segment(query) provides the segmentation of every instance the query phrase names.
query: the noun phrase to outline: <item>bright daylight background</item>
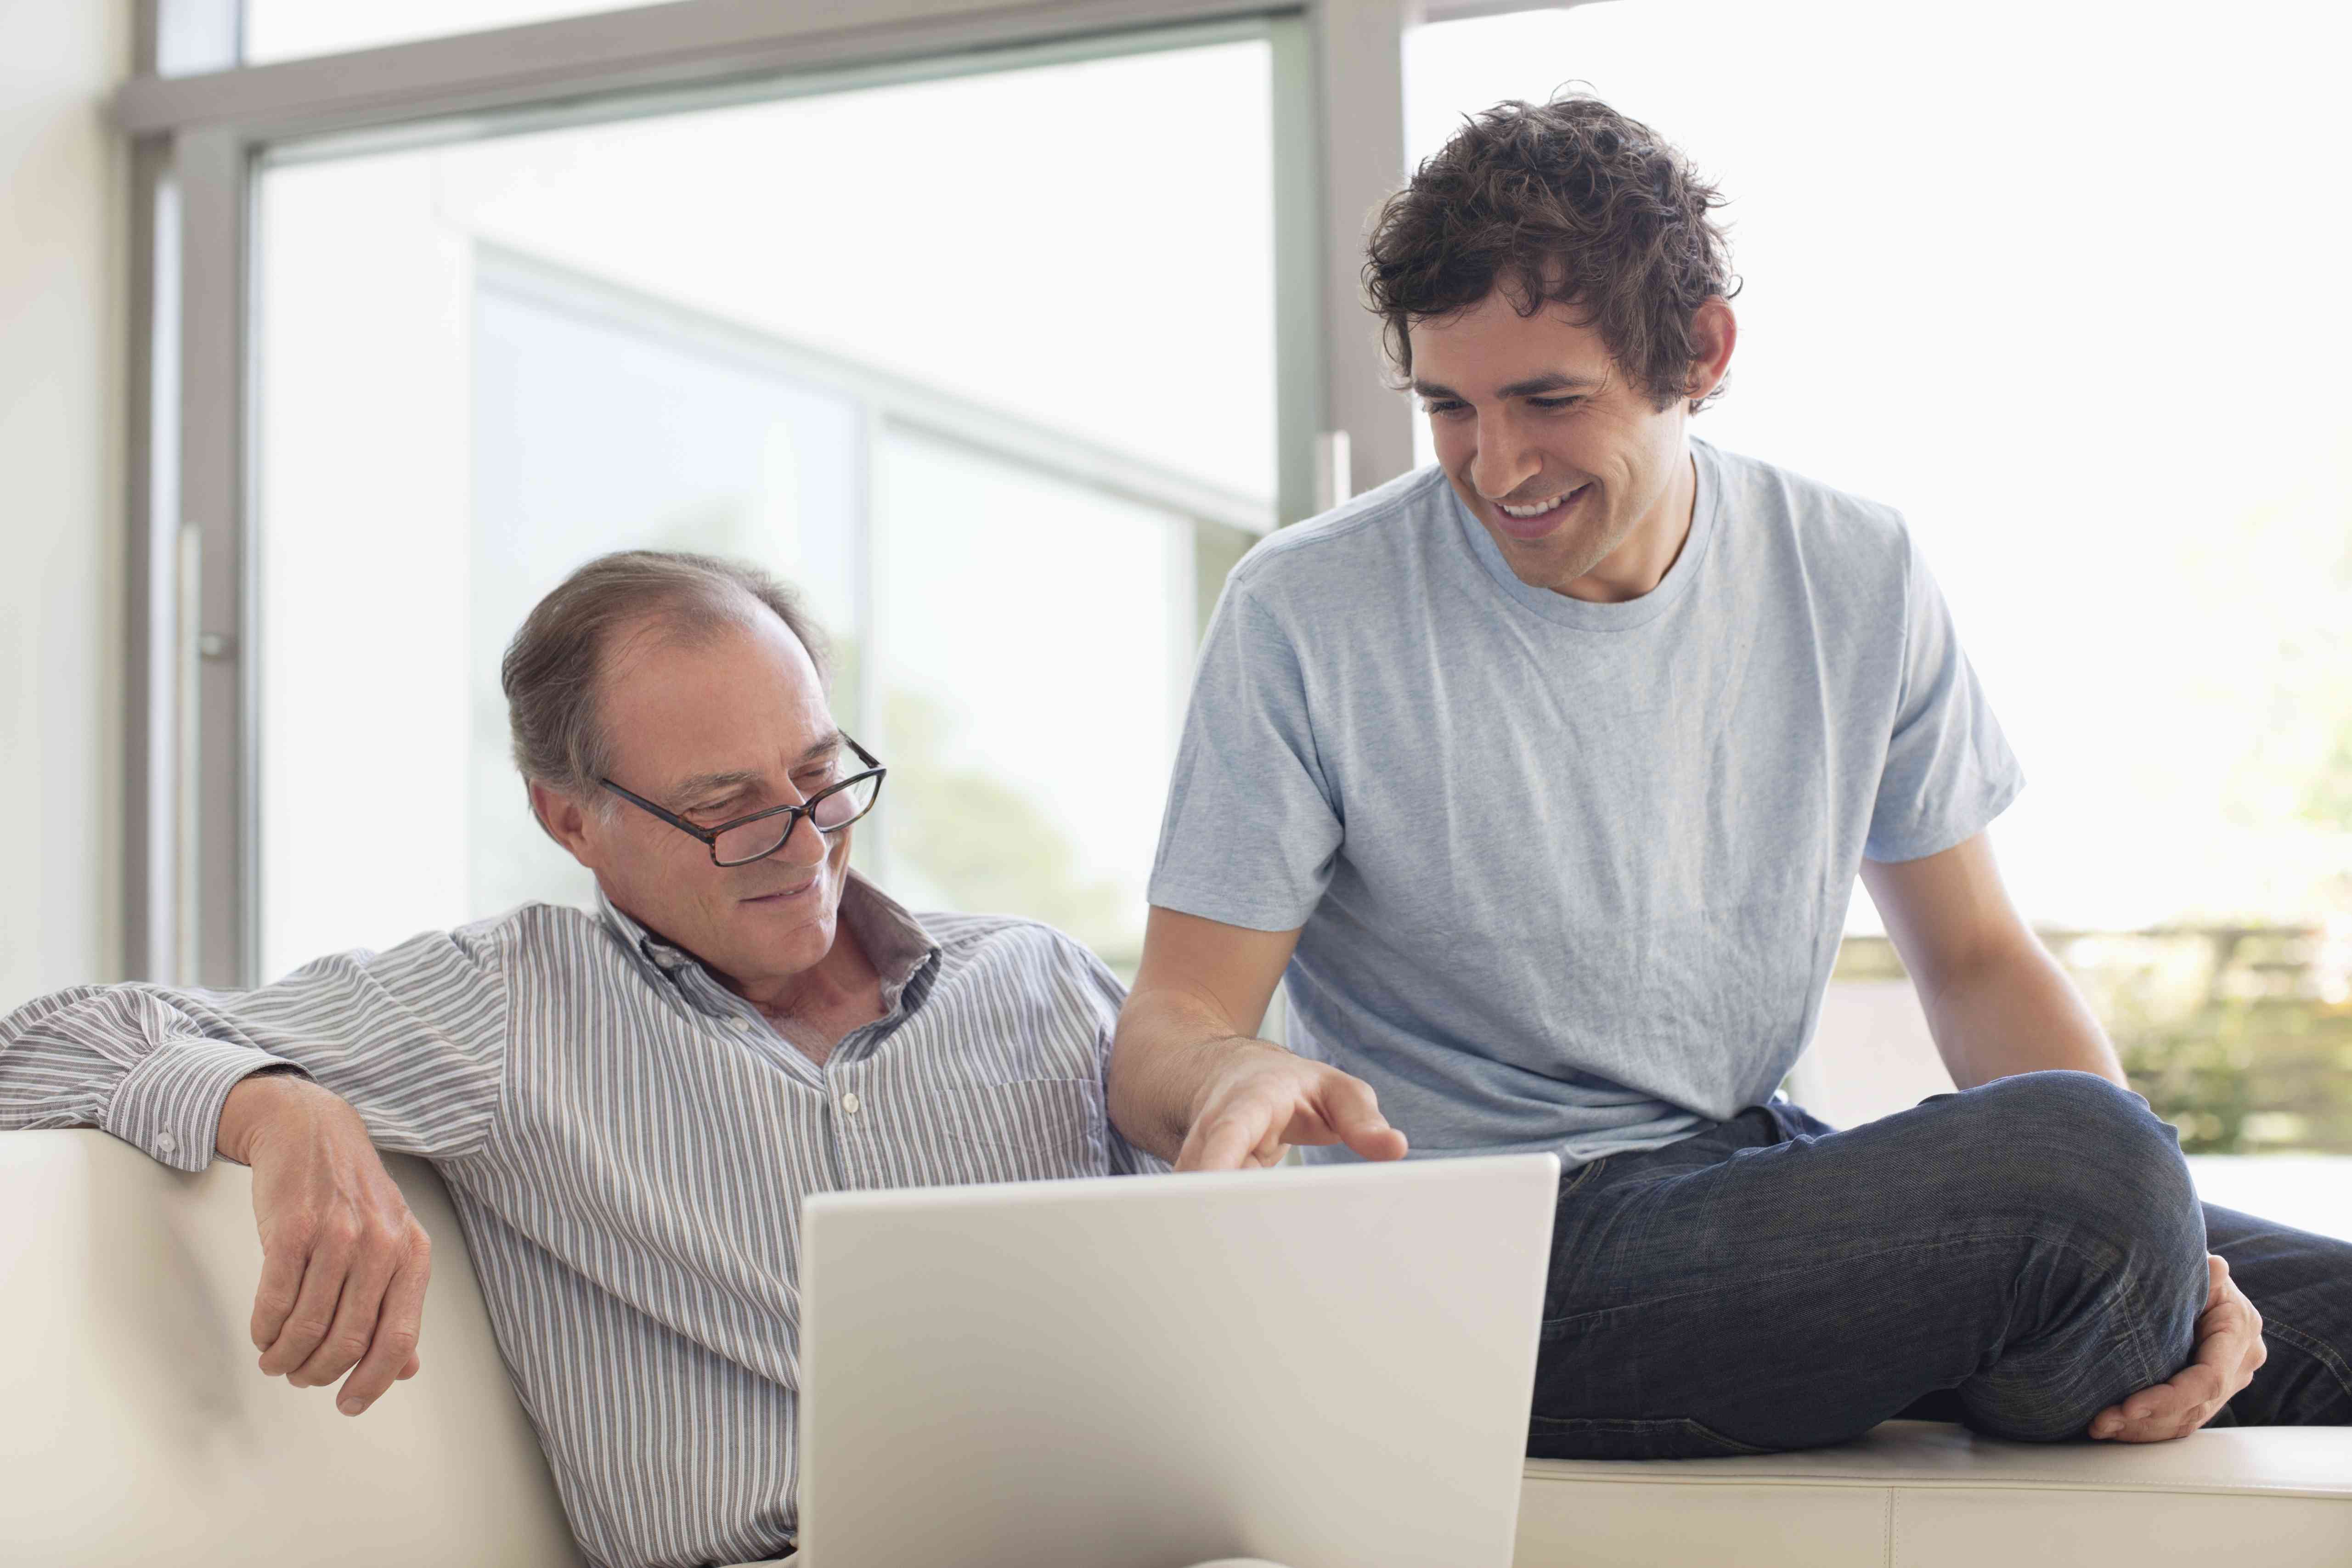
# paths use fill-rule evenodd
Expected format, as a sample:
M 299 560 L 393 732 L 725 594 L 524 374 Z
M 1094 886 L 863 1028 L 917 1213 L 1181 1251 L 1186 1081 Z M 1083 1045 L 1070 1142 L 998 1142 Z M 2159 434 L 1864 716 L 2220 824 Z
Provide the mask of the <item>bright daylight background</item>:
M 912 907 L 1009 910 L 1053 921 L 1125 965 L 1139 946 L 1148 868 L 1205 592 L 1271 519 L 1275 476 L 1268 45 L 1242 41 L 272 168 L 260 185 L 263 969 L 273 975 L 325 950 L 383 944 L 537 898 L 587 900 L 590 880 L 531 824 L 508 754 L 498 656 L 531 604 L 583 560 L 623 545 L 702 548 L 758 560 L 803 587 L 837 642 L 836 713 L 892 769 L 880 808 L 857 832 L 861 858 Z M 1181 510 L 1070 477 L 1108 462 L 1169 491 Z
M 1412 155 L 1433 152 L 1465 110 L 1580 82 L 1683 146 L 1727 196 L 1742 331 L 1727 396 L 1695 423 L 1698 435 L 1901 507 L 1922 541 L 2031 785 L 1992 833 L 2011 889 L 2053 944 L 2100 1009 L 2141 1087 L 2198 1150 L 2352 1149 L 2352 329 L 2331 280 L 2352 235 L 2339 187 L 2347 161 L 2338 10 L 2315 5 L 1998 4 L 1959 9 L 1831 1 L 1622 0 L 1422 29 L 1406 61 Z M 1851 942 L 1801 1092 L 1852 1121 L 1947 1087 L 1884 942 Z M 2241 1159 L 2196 1156 L 2207 1197 L 2352 1236 L 2352 1160 L 2309 1152 Z M 1859 892 L 1849 930 L 1881 929 Z
M 589 553 L 625 543 L 697 545 L 757 557 L 803 584 L 843 646 L 837 710 L 894 771 L 861 856 L 913 902 L 1037 914 L 1131 963 L 1158 809 L 1201 616 L 1233 559 L 1271 519 L 1275 458 L 1269 48 L 1249 40 L 271 167 L 261 184 L 264 968 L 587 888 L 529 823 L 505 756 L 496 653 L 531 600 Z M 1465 111 L 1581 81 L 1681 144 L 1728 195 L 1743 334 L 1728 394 L 1698 433 L 1901 507 L 1922 539 L 2032 785 L 1994 834 L 2011 888 L 2102 1011 L 2135 1076 L 2197 1152 L 2305 1151 L 2250 1163 L 2305 1223 L 2352 1226 L 2352 1186 L 2322 1152 L 2352 1152 L 2352 322 L 2333 300 L 2346 241 L 2340 22 L 2318 5 L 1995 4 L 1961 10 L 1837 1 L 1615 0 L 1416 30 L 1406 58 L 1411 153 L 1433 152 Z M 247 55 L 260 60 L 599 8 L 582 0 L 341 6 L 250 0 Z M 1891 1103 L 1937 1087 L 1908 994 L 1861 899 L 1823 1044 L 1887 1051 Z M 1095 479 L 1107 462 L 1145 481 L 1116 495 Z
M 2352 237 L 2338 185 L 2347 159 L 2339 52 L 2311 30 L 2322 6 L 2004 3 L 1958 9 L 1837 1 L 1624 0 L 1423 30 L 1408 58 L 1413 155 L 1433 152 L 1465 110 L 1580 81 L 1685 149 L 1728 197 L 1742 333 L 1727 396 L 1694 424 L 1698 435 L 1901 508 L 1922 541 L 2031 785 L 1996 832 L 2011 887 L 2037 922 L 2117 930 L 2186 919 L 2313 917 L 2352 910 L 2352 320 L 2332 303 L 2332 277 Z

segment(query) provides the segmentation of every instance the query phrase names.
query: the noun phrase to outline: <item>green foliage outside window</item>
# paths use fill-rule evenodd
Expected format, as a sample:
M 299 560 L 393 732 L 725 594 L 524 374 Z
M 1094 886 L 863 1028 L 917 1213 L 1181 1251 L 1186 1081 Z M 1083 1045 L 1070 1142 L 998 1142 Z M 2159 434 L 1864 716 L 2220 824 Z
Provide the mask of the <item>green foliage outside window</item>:
M 2043 931 L 2042 940 L 2074 979 L 2109 1033 L 2133 1088 L 2179 1130 L 2183 1149 L 2191 1153 L 2300 1152 L 2352 1153 L 2352 920 L 2340 916 L 2309 926 L 2199 926 L 2126 932 Z M 1885 938 L 1853 938 L 1847 941 L 1836 974 L 1841 981 L 1888 980 L 1903 973 Z

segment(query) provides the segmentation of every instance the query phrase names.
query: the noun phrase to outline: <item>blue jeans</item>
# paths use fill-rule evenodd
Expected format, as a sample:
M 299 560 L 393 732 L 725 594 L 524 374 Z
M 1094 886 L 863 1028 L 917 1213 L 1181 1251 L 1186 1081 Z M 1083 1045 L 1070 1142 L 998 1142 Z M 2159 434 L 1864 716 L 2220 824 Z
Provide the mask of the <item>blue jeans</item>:
M 2080 1437 L 2098 1411 L 2172 1375 L 2189 1362 L 2212 1250 L 2263 1314 L 2269 1361 L 2217 1419 L 2223 1424 L 2352 1424 L 2352 1246 L 2199 1203 L 2173 1132 L 2139 1098 L 2088 1074 L 2043 1071 L 1934 1098 L 1904 1113 L 1842 1132 L 1784 1103 L 1759 1107 L 1663 1149 L 1604 1158 L 1565 1173 L 1558 1208 L 1528 1451 L 1538 1458 L 1715 1457 L 1837 1444 L 1894 1416 L 1953 1420 L 2001 1437 L 2043 1442 Z

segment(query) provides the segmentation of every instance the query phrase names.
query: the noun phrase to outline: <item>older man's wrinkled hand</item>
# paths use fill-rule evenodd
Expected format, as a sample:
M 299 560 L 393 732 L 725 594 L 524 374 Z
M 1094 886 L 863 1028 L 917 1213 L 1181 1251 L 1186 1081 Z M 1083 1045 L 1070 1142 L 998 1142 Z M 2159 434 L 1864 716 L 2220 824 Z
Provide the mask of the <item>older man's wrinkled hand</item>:
M 336 1403 L 344 1415 L 361 1415 L 396 1381 L 416 1374 L 422 1312 L 431 1270 L 431 1242 L 381 1161 L 357 1112 L 335 1095 L 298 1077 L 259 1077 L 239 1083 L 223 1114 L 219 1150 L 253 1166 L 255 1212 L 265 1258 L 249 1328 L 263 1373 L 301 1387 L 322 1386 L 347 1376 Z

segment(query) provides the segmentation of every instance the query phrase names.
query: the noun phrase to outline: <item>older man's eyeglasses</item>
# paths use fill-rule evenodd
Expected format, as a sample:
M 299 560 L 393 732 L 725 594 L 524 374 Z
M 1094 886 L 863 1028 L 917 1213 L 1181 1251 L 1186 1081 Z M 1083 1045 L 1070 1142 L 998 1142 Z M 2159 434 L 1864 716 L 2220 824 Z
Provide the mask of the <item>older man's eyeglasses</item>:
M 727 868 L 763 859 L 782 847 L 803 816 L 823 834 L 831 836 L 859 819 L 876 805 L 887 768 L 845 733 L 842 742 L 865 765 L 865 769 L 819 789 L 800 804 L 774 807 L 708 828 L 693 824 L 606 778 L 599 780 L 603 787 L 706 845 L 715 865 Z

